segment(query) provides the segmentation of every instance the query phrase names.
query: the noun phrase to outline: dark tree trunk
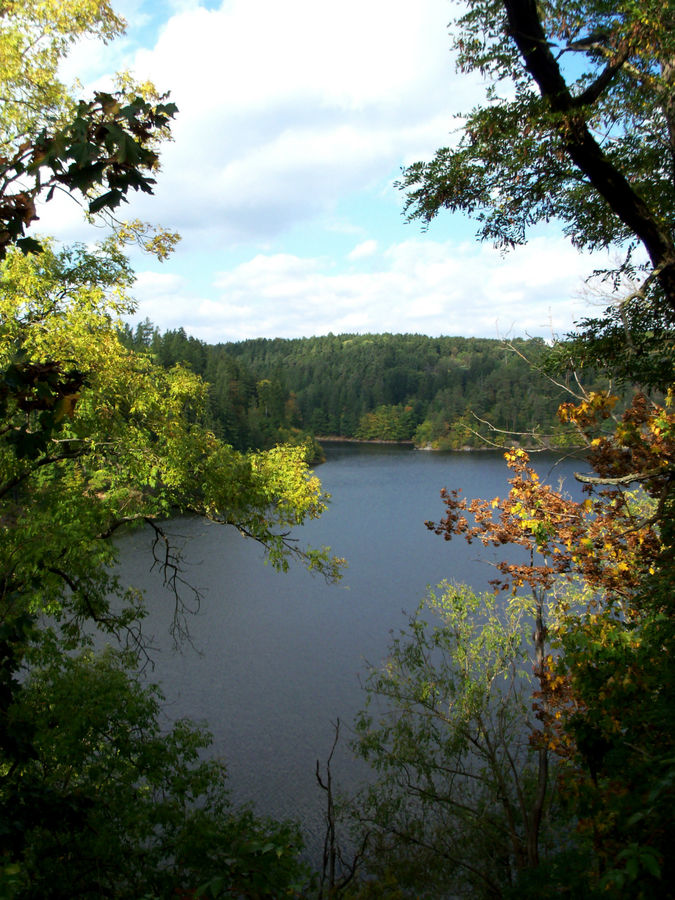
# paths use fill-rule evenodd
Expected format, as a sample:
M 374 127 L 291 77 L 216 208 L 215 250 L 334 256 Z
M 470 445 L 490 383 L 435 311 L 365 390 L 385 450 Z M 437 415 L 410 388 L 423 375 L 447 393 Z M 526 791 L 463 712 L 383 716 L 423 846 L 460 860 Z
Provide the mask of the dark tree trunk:
M 633 188 L 620 170 L 607 158 L 587 127 L 585 114 L 580 102 L 573 97 L 551 50 L 538 13 L 535 0 L 502 0 L 507 15 L 510 33 L 518 48 L 525 66 L 536 82 L 543 97 L 548 101 L 553 112 L 561 114 L 558 129 L 569 156 L 618 217 L 639 239 L 647 251 L 668 303 L 675 312 L 675 246 L 668 230 Z

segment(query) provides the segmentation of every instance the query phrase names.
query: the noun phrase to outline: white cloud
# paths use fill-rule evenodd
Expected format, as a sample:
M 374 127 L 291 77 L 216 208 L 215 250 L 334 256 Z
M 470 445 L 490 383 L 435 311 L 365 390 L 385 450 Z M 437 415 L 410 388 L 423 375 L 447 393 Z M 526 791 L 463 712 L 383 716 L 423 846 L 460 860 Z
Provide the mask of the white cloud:
M 127 64 L 139 78 L 151 77 L 161 89 L 170 89 L 180 109 L 173 143 L 166 147 L 155 197 L 138 197 L 120 212 L 177 228 L 185 238 L 177 254 L 160 275 L 142 272 L 137 287 L 141 313 L 163 328 L 182 327 L 210 342 L 258 336 L 293 336 L 345 331 L 416 331 L 432 334 L 484 335 L 564 332 L 584 312 L 582 301 L 572 299 L 592 264 L 559 238 L 538 238 L 507 256 L 471 242 L 433 240 L 430 234 L 394 243 L 383 216 L 401 217 L 390 183 L 399 166 L 429 155 L 448 141 L 454 113 L 471 108 L 483 94 L 477 80 L 454 76 L 446 26 L 450 13 L 446 0 L 345 0 L 338 6 L 311 0 L 224 0 L 218 9 L 206 9 L 193 0 L 171 0 L 172 17 L 143 27 L 154 29 L 152 45 L 137 51 L 139 36 L 133 33 L 107 58 L 109 70 Z M 76 229 L 76 209 L 56 202 L 44 210 L 42 227 L 72 236 Z M 228 250 L 246 261 L 215 274 Z M 87 56 L 91 78 L 101 76 L 107 65 Z M 136 0 L 125 0 L 129 10 L 148 10 Z
M 377 252 L 378 246 L 377 240 L 369 239 L 357 244 L 352 251 L 348 254 L 347 258 L 351 261 L 355 261 L 373 256 Z
M 160 221 L 183 232 L 185 239 L 231 244 L 279 235 L 297 223 L 332 215 L 338 200 L 350 193 L 386 181 L 401 164 L 428 154 L 445 142 L 456 108 L 471 106 L 478 90 L 471 79 L 464 79 L 461 98 L 453 86 L 453 66 L 448 49 L 446 0 L 419 0 L 412 10 L 408 0 L 344 0 L 339 6 L 308 0 L 225 0 L 219 8 L 211 10 L 188 3 L 164 23 L 153 46 L 131 53 L 132 39 L 110 51 L 110 68 L 127 66 L 140 78 L 152 78 L 160 89 L 170 91 L 180 110 L 174 129 L 175 141 L 163 150 L 163 168 L 155 197 L 136 197 L 129 214 Z
M 418 82 L 438 73 L 434 49 L 447 48 L 445 29 L 448 10 L 444 0 L 428 0 L 418 3 L 414 15 L 407 0 L 344 0 L 339 6 L 310 0 L 287 0 L 283 5 L 273 0 L 225 0 L 219 9 L 192 8 L 171 17 L 163 29 L 155 49 L 137 55 L 136 64 L 167 85 L 176 82 L 180 100 L 189 92 L 191 100 L 205 110 L 226 107 L 231 110 L 267 109 L 290 97 L 328 106 L 359 110 L 373 104 L 392 108 L 400 104 L 399 95 L 410 96 Z
M 134 289 L 143 295 L 146 300 L 153 298 L 186 291 L 187 287 L 186 281 L 182 276 L 173 273 L 145 271 L 138 274 L 135 282 Z
M 138 281 L 139 317 L 148 316 L 162 328 L 183 325 L 188 332 L 212 343 L 260 336 L 287 337 L 346 332 L 409 332 L 496 337 L 508 334 L 549 336 L 569 330 L 574 320 L 585 314 L 584 302 L 577 295 L 582 280 L 599 261 L 579 254 L 565 240 L 540 237 L 505 256 L 486 246 L 419 240 L 403 242 L 387 248 L 374 272 L 343 272 L 335 261 L 280 253 L 257 256 L 219 275 L 207 299 L 190 295 L 186 282 L 142 276 Z

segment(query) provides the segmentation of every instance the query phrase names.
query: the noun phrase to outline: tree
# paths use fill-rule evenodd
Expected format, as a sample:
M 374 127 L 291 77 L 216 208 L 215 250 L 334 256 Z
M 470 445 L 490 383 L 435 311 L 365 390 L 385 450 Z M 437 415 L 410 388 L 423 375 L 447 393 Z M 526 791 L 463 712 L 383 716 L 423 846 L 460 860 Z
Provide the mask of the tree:
M 396 884 L 412 896 L 502 897 L 517 883 L 520 874 L 547 862 L 553 846 L 565 846 L 567 826 L 563 819 L 551 819 L 556 803 L 554 778 L 548 775 L 548 751 L 532 749 L 528 727 L 533 691 L 529 661 L 530 649 L 522 636 L 530 619 L 523 604 L 513 602 L 505 610 L 496 595 L 477 596 L 467 589 L 444 583 L 427 597 L 392 644 L 384 666 L 371 670 L 366 683 L 367 707 L 357 720 L 356 749 L 378 773 L 364 795 L 356 804 L 356 819 L 371 833 L 367 863 L 372 876 L 395 878 Z
M 428 223 L 443 207 L 475 214 L 480 223 L 479 236 L 506 247 L 524 241 L 531 225 L 557 219 L 575 244 L 589 249 L 623 247 L 622 260 L 605 274 L 617 289 L 624 278 L 639 279 L 601 317 L 580 323 L 582 331 L 554 349 L 549 370 L 589 365 L 619 379 L 664 392 L 664 405 L 639 392 L 620 417 L 612 412 L 616 400 L 606 392 L 586 392 L 561 407 L 559 414 L 585 437 L 591 473 L 577 476 L 587 485 L 588 498 L 577 504 L 537 482 L 524 456 L 509 455 L 515 471 L 510 497 L 467 505 L 455 494 L 445 495 L 447 514 L 435 529 L 447 539 L 456 534 L 495 543 L 515 543 L 545 556 L 542 563 L 501 564 L 501 585 L 516 593 L 527 584 L 554 591 L 556 617 L 546 625 L 555 648 L 541 659 L 537 712 L 543 727 L 539 739 L 561 762 L 561 794 L 577 824 L 577 847 L 590 846 L 591 855 L 581 862 L 583 881 L 592 895 L 668 897 L 673 876 L 667 838 L 673 794 L 673 574 L 673 511 L 674 499 L 672 391 L 675 308 L 674 194 L 675 133 L 673 8 L 672 3 L 580 0 L 574 3 L 476 0 L 458 19 L 454 41 L 462 71 L 478 70 L 492 80 L 486 103 L 467 115 L 457 145 L 439 151 L 432 162 L 415 164 L 404 171 L 408 215 Z M 550 892 L 578 890 L 568 871 L 548 880 Z M 603 436 L 595 430 L 603 419 L 612 427 Z M 532 886 L 526 877 L 519 885 L 521 895 Z M 649 260 L 641 263 L 639 247 Z
M 308 477 L 301 447 L 288 452 L 278 449 L 247 456 L 234 452 L 193 421 L 206 400 L 206 387 L 198 377 L 177 365 L 168 371 L 125 349 L 118 338 L 116 315 L 133 307 L 124 290 L 128 269 L 100 249 L 92 253 L 83 248 L 58 253 L 48 248 L 40 255 L 11 254 L 4 264 L 0 295 L 3 318 L 2 368 L 12 385 L 3 392 L 3 478 L 0 496 L 14 507 L 14 529 L 38 514 L 38 505 L 25 502 L 38 487 L 44 498 L 48 516 L 54 512 L 49 503 L 57 494 L 73 512 L 67 522 L 86 517 L 92 541 L 129 522 L 156 519 L 173 511 L 191 512 L 232 524 L 264 543 L 274 562 L 283 567 L 288 554 L 295 554 L 297 545 L 287 539 L 286 530 L 308 516 L 319 515 L 325 501 L 317 479 Z M 328 574 L 332 564 L 314 556 L 306 558 Z M 106 267 L 108 284 L 101 279 L 100 269 Z
M 133 654 L 112 651 L 64 655 L 42 644 L 42 664 L 36 666 L 12 712 L 33 726 L 33 753 L 3 775 L 0 791 L 4 802 L 12 805 L 3 833 L 3 852 L 20 865 L 0 867 L 0 896 L 16 895 L 28 898 L 120 898 L 194 896 L 200 887 L 210 896 L 299 896 L 308 883 L 308 872 L 298 860 L 301 842 L 296 826 L 258 819 L 249 808 L 234 807 L 229 798 L 225 765 L 216 759 L 201 759 L 201 754 L 211 746 L 210 734 L 183 719 L 167 730 L 160 727 L 161 693 L 133 672 L 137 662 Z
M 593 892 L 617 892 L 621 896 L 661 896 L 670 879 L 667 844 L 669 804 L 672 800 L 673 709 L 672 674 L 672 499 L 673 416 L 639 394 L 608 436 L 592 436 L 597 420 L 608 417 L 614 401 L 601 394 L 561 407 L 561 417 L 576 424 L 588 436 L 589 460 L 596 474 L 577 476 L 588 485 L 589 497 L 577 502 L 540 482 L 523 450 L 510 451 L 506 457 L 514 473 L 507 498 L 464 501 L 457 491 L 443 492 L 447 515 L 430 529 L 447 539 L 457 535 L 497 546 L 518 545 L 528 552 L 522 562 L 500 561 L 494 588 L 512 591 L 512 602 L 523 604 L 522 588 L 530 588 L 533 597 L 535 673 L 539 681 L 534 707 L 542 729 L 533 734 L 533 744 L 559 760 L 561 796 L 569 812 L 579 818 L 574 865 L 555 882 L 548 862 L 543 883 L 579 890 L 570 873 L 582 871 L 582 882 Z M 522 896 L 527 890 L 542 891 L 542 875 L 526 872 L 518 883 Z M 640 492 L 628 488 L 640 481 Z
M 0 8 L 0 41 L 2 48 L 0 80 L 0 259 L 12 244 L 25 251 L 40 249 L 39 240 L 23 236 L 27 227 L 38 218 L 36 202 L 45 195 L 48 202 L 57 189 L 83 201 L 90 215 L 116 210 L 130 190 L 152 193 L 159 161 L 158 143 L 169 135 L 169 124 L 177 109 L 149 84 L 137 85 L 127 76 L 120 77 L 120 89 L 113 93 L 99 91 L 89 100 L 77 100 L 58 77 L 58 65 L 74 42 L 84 34 L 108 40 L 123 32 L 124 22 L 114 14 L 107 0 L 76 0 L 66 6 L 59 0 L 10 0 Z M 138 221 L 124 227 L 126 237 L 137 237 L 162 258 L 177 239 L 175 235 L 154 234 Z
M 0 368 L 4 375 L 0 397 L 0 655 L 0 712 L 4 718 L 0 748 L 0 796 L 5 844 L 20 867 L 25 896 L 44 896 L 39 863 L 53 853 L 53 883 L 71 884 L 68 866 L 78 858 L 78 882 L 90 873 L 89 896 L 99 896 L 88 847 L 97 833 L 109 851 L 104 878 L 113 881 L 116 855 L 119 866 L 117 896 L 139 896 L 125 887 L 125 863 L 143 868 L 120 843 L 137 841 L 136 857 L 147 842 L 134 817 L 114 819 L 140 786 L 131 776 L 121 783 L 118 768 L 107 770 L 93 744 L 85 789 L 70 775 L 53 783 L 54 772 L 79 770 L 65 750 L 78 744 L 77 729 L 93 722 L 103 701 L 94 689 L 81 695 L 80 720 L 69 718 L 58 672 L 64 652 L 76 652 L 89 642 L 92 627 L 117 638 L 134 652 L 127 665 L 143 656 L 143 598 L 112 571 L 117 556 L 113 536 L 123 528 L 146 527 L 153 533 L 155 561 L 174 593 L 176 607 L 169 615 L 176 638 L 185 633 L 184 593 L 196 591 L 181 578 L 179 563 L 166 538 L 161 521 L 174 514 L 193 514 L 237 529 L 261 543 L 274 567 L 285 569 L 293 557 L 330 579 L 339 575 L 340 563 L 323 550 L 302 547 L 290 533 L 293 527 L 321 513 L 327 501 L 318 481 L 309 471 L 303 446 L 246 454 L 234 451 L 198 424 L 208 388 L 197 376 L 178 365 L 167 371 L 122 346 L 117 315 L 131 307 L 126 292 L 129 271 L 122 256 L 82 247 L 59 252 L 47 243 L 40 254 L 9 253 L 0 268 Z M 108 707 L 120 703 L 109 731 L 111 761 L 122 729 L 155 729 L 153 706 L 143 706 L 146 723 L 123 724 L 129 698 L 123 688 L 104 696 Z M 162 778 L 180 779 L 180 767 L 194 759 L 192 737 L 157 765 Z M 57 798 L 48 808 L 57 820 L 66 808 L 76 817 L 48 835 L 34 829 L 46 801 L 45 791 Z M 81 803 L 98 791 L 120 834 L 115 840 Z M 32 700 L 37 683 L 50 704 L 60 723 L 58 735 L 49 733 Z M 72 678 L 91 678 L 105 663 L 87 655 Z M 258 823 L 243 817 L 251 825 L 236 840 L 253 842 Z M 180 803 L 202 802 L 187 782 Z M 58 848 L 71 836 L 73 856 L 60 857 Z M 44 760 L 46 738 L 55 738 L 49 766 Z M 162 817 L 150 794 L 146 817 Z M 231 828 L 223 811 L 217 828 Z M 204 776 L 195 769 L 196 784 L 204 785 Z M 210 875 L 226 878 L 215 867 Z
M 367 440 L 384 440 L 401 441 L 410 440 L 415 426 L 413 410 L 411 406 L 404 406 L 399 404 L 394 406 L 390 405 L 379 405 L 372 411 L 361 416 L 356 433 L 357 438 Z
M 341 563 L 324 550 L 305 549 L 291 533 L 293 527 L 320 514 L 328 500 L 309 468 L 303 445 L 245 454 L 232 449 L 202 425 L 208 386 L 182 365 L 164 369 L 123 345 L 120 316 L 135 309 L 129 291 L 134 276 L 120 248 L 134 236 L 162 258 L 174 241 L 135 222 L 119 226 L 116 235 L 95 248 L 79 246 L 58 250 L 52 241 L 23 238 L 41 195 L 61 188 L 85 198 L 90 214 L 114 210 L 130 189 L 152 191 L 159 143 L 175 110 L 146 85 L 138 92 L 125 76 L 121 91 L 78 103 L 56 77 L 59 61 L 79 34 L 111 37 L 123 27 L 104 0 L 77 0 L 67 6 L 57 1 L 12 0 L 0 10 L 0 218 L 0 780 L 1 896 L 165 897 L 202 890 L 214 896 L 294 894 L 306 877 L 297 860 L 299 840 L 293 827 L 260 821 L 248 810 L 231 809 L 220 762 L 201 763 L 199 754 L 209 743 L 206 733 L 184 722 L 163 735 L 158 726 L 159 692 L 141 685 L 137 671 L 144 657 L 142 596 L 114 572 L 116 534 L 123 528 L 149 527 L 154 537 L 154 560 L 174 594 L 173 628 L 177 638 L 185 631 L 184 591 L 198 592 L 184 581 L 161 522 L 173 514 L 197 515 L 235 528 L 261 543 L 271 564 L 283 571 L 293 557 L 328 578 L 338 577 Z M 121 650 L 97 656 L 91 651 L 92 631 L 119 638 Z
M 509 494 L 504 498 L 464 500 L 458 491 L 444 491 L 445 517 L 427 526 L 447 540 L 457 536 L 497 547 L 516 546 L 521 556 L 498 562 L 494 596 L 480 600 L 463 590 L 445 588 L 440 597 L 432 593 L 396 641 L 383 668 L 372 671 L 366 685 L 369 706 L 357 722 L 357 748 L 378 774 L 356 814 L 371 832 L 370 873 L 383 883 L 386 877 L 414 895 L 467 892 L 469 896 L 610 896 L 667 897 L 670 881 L 669 828 L 673 790 L 673 687 L 672 566 L 658 505 L 668 496 L 674 417 L 641 396 L 626 410 L 611 436 L 591 439 L 590 456 L 596 476 L 580 476 L 590 487 L 601 480 L 601 492 L 576 501 L 538 479 L 524 450 L 511 450 L 506 457 L 513 474 Z M 561 411 L 588 434 L 613 405 L 600 395 Z M 642 491 L 627 490 L 638 470 L 644 472 Z M 430 611 L 441 624 L 430 627 L 425 620 Z
M 654 350 L 663 362 L 665 342 L 675 320 L 675 138 L 675 106 L 673 99 L 675 44 L 672 6 L 669 2 L 621 0 L 607 4 L 590 0 L 536 3 L 532 0 L 475 0 L 457 21 L 452 34 L 461 72 L 477 71 L 491 79 L 487 102 L 466 116 L 456 146 L 439 150 L 431 162 L 419 162 L 405 169 L 401 186 L 407 193 L 406 209 L 409 217 L 428 223 L 443 208 L 466 212 L 479 220 L 479 237 L 507 247 L 526 241 L 528 229 L 538 222 L 559 221 L 575 245 L 592 249 L 624 247 L 623 260 L 609 275 L 615 280 L 647 271 L 647 278 L 601 320 L 588 323 L 588 356 L 597 365 L 605 360 L 616 371 L 618 354 L 608 338 L 623 344 L 634 331 L 641 355 Z M 649 370 L 661 386 L 672 370 L 672 356 L 666 373 Z M 644 266 L 635 251 L 641 245 L 650 263 Z M 635 368 L 640 353 L 631 353 Z

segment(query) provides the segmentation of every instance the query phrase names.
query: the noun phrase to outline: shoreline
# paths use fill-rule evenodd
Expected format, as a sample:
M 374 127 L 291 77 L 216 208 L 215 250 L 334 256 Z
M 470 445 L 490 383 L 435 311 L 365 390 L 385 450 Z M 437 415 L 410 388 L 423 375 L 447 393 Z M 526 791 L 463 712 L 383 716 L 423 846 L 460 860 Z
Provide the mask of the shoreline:
M 489 446 L 465 446 L 454 448 L 446 448 L 434 447 L 430 444 L 419 446 L 412 440 L 362 439 L 350 437 L 344 437 L 332 435 L 323 436 L 313 435 L 314 439 L 319 443 L 347 443 L 367 445 L 407 446 L 421 452 L 481 453 L 489 451 L 505 453 L 513 447 L 519 447 L 529 453 L 548 452 L 574 452 L 583 451 L 584 446 L 561 448 L 537 446 L 533 447 L 523 446 L 515 444 L 501 447 Z
M 415 446 L 413 440 L 398 440 L 376 439 L 361 439 L 331 435 L 325 436 L 314 435 L 314 439 L 319 442 L 336 443 L 336 442 L 345 443 L 373 444 L 399 445 L 404 446 Z

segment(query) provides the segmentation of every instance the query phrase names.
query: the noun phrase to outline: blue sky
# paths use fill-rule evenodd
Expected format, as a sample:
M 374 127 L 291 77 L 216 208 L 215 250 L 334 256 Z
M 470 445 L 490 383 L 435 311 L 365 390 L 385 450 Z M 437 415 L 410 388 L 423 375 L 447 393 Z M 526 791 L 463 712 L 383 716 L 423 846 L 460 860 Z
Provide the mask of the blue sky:
M 222 2 L 125 0 L 113 5 L 129 22 L 126 36 L 107 46 L 88 41 L 76 47 L 63 72 L 66 78 L 78 77 L 87 88 L 107 86 L 113 73 L 123 68 L 171 93 L 180 110 L 154 197 L 136 199 L 122 212 L 178 230 L 183 238 L 172 258 L 162 264 L 136 256 L 138 318 L 149 318 L 162 329 L 180 327 L 210 343 L 254 337 L 291 337 L 357 331 L 500 336 L 561 334 L 577 319 L 595 311 L 583 295 L 583 278 L 595 267 L 552 228 L 538 231 L 527 246 L 505 256 L 474 240 L 475 224 L 462 216 L 440 215 L 426 232 L 402 219 L 403 198 L 393 185 L 402 165 L 431 156 L 436 148 L 451 142 L 458 115 L 480 101 L 484 87 L 474 78 L 455 74 L 446 27 L 454 12 L 449 0 L 283 0 L 226 0 Z M 66 239 L 84 237 L 76 207 L 52 203 L 41 212 L 41 228 Z

